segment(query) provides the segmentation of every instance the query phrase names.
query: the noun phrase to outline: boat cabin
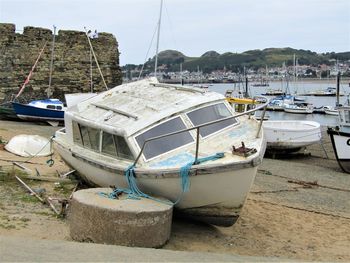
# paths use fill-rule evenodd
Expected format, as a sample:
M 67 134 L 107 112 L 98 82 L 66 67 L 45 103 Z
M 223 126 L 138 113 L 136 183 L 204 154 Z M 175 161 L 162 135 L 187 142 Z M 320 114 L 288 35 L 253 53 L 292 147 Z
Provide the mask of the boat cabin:
M 36 100 L 32 101 L 27 105 L 32 106 L 38 108 L 54 110 L 58 110 L 61 111 L 64 109 L 64 105 L 63 104 L 60 100 L 56 99 L 47 99 L 43 100 Z
M 105 92 L 70 108 L 65 117 L 66 131 L 70 136 L 75 144 L 107 156 L 127 160 L 135 160 L 141 150 L 145 162 L 164 156 L 185 146 L 196 143 L 196 131 L 191 129 L 192 127 L 233 116 L 234 112 L 222 95 L 200 89 L 169 86 L 157 83 L 145 85 L 144 89 L 139 86 L 135 86 L 131 83 L 123 87 Z M 239 124 L 237 119 L 233 118 L 198 129 L 199 130 L 200 140 L 206 140 L 224 129 Z M 170 133 L 174 134 L 165 137 L 161 136 Z M 155 137 L 159 137 L 158 139 L 147 141 Z M 183 89 L 180 93 L 178 89 Z

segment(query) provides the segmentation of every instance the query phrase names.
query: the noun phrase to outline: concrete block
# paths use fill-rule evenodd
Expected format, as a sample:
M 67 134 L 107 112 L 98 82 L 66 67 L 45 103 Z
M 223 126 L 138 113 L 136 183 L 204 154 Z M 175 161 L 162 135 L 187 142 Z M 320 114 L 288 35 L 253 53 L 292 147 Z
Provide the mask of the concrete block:
M 139 200 L 127 199 L 127 195 L 123 194 L 117 199 L 112 199 L 100 195 L 99 193 L 111 193 L 111 188 L 92 188 L 77 191 L 73 195 L 68 216 L 71 238 L 78 241 L 140 247 L 160 247 L 164 245 L 170 237 L 173 206 L 160 202 L 144 198 Z M 167 201 L 165 199 L 160 200 Z

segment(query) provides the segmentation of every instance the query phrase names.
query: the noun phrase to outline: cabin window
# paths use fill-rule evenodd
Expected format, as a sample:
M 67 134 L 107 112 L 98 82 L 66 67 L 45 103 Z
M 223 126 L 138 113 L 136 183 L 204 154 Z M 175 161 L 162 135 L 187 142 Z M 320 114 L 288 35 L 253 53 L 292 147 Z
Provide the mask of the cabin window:
M 100 131 L 96 129 L 89 127 L 84 126 L 82 125 L 78 125 L 80 126 L 81 136 L 82 134 L 83 146 L 89 148 L 90 148 L 96 151 L 99 151 L 99 145 Z
M 192 123 L 196 126 L 213 121 L 223 119 L 232 116 L 231 112 L 228 109 L 224 103 L 219 103 L 221 104 L 217 104 L 201 108 L 188 113 L 187 114 Z M 210 125 L 200 128 L 199 130 L 201 137 L 205 137 L 216 132 L 234 124 L 237 122 L 234 118 L 227 120 Z
M 117 156 L 116 146 L 114 140 L 113 135 L 105 132 L 103 132 L 102 143 L 102 153 L 105 153 L 109 155 L 116 156 Z
M 99 146 L 100 134 L 100 130 L 89 127 L 87 127 L 89 140 L 90 140 L 90 145 L 93 150 L 98 151 L 99 151 Z
M 194 140 L 189 131 L 169 136 L 148 142 L 144 148 L 143 153 L 146 159 L 149 159 L 177 148 L 187 144 L 193 142 Z M 136 140 L 140 148 L 142 148 L 143 144 L 147 139 L 158 136 L 178 131 L 187 128 L 183 121 L 179 116 L 175 118 L 158 125 L 143 133 L 137 136 Z
M 78 144 L 83 145 L 82 137 L 80 131 L 80 129 L 78 123 L 77 123 L 73 121 L 72 123 L 73 137 L 73 141 Z
M 88 130 L 86 126 L 80 125 L 79 125 L 81 133 L 82 140 L 83 144 L 84 147 L 91 148 L 90 140 L 88 134 Z
M 112 156 L 117 157 L 117 156 L 126 159 L 133 160 L 134 158 L 130 149 L 124 137 L 116 135 L 113 135 L 109 133 L 102 131 L 101 149 L 101 153 Z M 101 131 L 97 129 L 81 125 L 73 121 L 72 123 L 73 135 L 73 139 L 75 143 L 82 145 L 87 148 L 100 152 L 100 135 Z
M 134 159 L 134 158 L 130 150 L 124 137 L 116 135 L 114 135 L 114 139 L 116 144 L 117 151 L 117 155 L 122 158 L 129 159 Z
M 55 106 L 53 105 L 47 105 L 46 108 L 49 109 L 55 109 Z
M 56 106 L 57 111 L 58 110 L 62 110 L 62 106 Z

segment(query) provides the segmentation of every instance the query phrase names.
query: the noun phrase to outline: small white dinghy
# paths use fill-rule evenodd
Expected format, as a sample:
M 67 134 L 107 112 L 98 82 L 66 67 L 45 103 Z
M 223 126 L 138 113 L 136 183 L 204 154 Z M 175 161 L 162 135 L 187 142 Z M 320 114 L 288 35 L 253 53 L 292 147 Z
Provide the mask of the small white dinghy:
M 303 147 L 313 144 L 318 143 L 321 138 L 321 134 L 320 123 L 312 121 L 284 120 L 273 120 L 269 121 L 263 121 L 263 127 L 268 149 L 281 150 L 296 150 Z
M 18 135 L 11 138 L 9 142 L 5 145 L 5 149 L 10 152 L 20 156 L 26 157 L 37 156 L 47 156 L 51 154 L 52 154 L 52 150 L 50 146 L 50 142 L 48 139 L 38 135 L 29 135 L 21 134 L 23 135 Z

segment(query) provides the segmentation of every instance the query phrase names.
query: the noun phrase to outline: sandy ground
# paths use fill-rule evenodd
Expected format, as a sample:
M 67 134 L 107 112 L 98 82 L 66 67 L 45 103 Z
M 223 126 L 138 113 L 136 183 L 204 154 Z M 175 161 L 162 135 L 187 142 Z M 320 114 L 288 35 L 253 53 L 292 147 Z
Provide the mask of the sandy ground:
M 265 256 L 314 261 L 350 261 L 350 175 L 341 172 L 336 162 L 327 136 L 324 133 L 323 142 L 326 154 L 320 145 L 313 145 L 304 152 L 275 159 L 264 158 L 249 196 L 238 221 L 234 226 L 225 228 L 179 219 L 173 221 L 171 238 L 164 248 L 174 250 L 226 253 L 253 256 Z M 0 235 L 6 235 L 58 240 L 70 240 L 68 223 L 65 218 L 58 218 L 49 207 L 38 202 L 35 197 L 29 196 L 20 184 L 10 176 L 0 173 Z M 6 142 L 16 134 L 38 134 L 48 138 L 59 128 L 22 122 L 0 121 L 0 138 Z M 46 163 L 49 157 L 35 158 L 23 165 L 34 171 L 38 170 L 41 175 L 57 178 L 57 171 L 62 174 L 70 170 L 54 153 L 55 164 L 50 168 Z M 34 189 L 46 189 L 46 196 L 61 198 L 69 196 L 75 185 L 52 182 L 25 180 Z M 9 160 L 23 161 L 27 159 L 19 157 L 0 149 L 0 168 L 11 171 L 13 165 Z M 57 210 L 61 206 L 56 202 Z

